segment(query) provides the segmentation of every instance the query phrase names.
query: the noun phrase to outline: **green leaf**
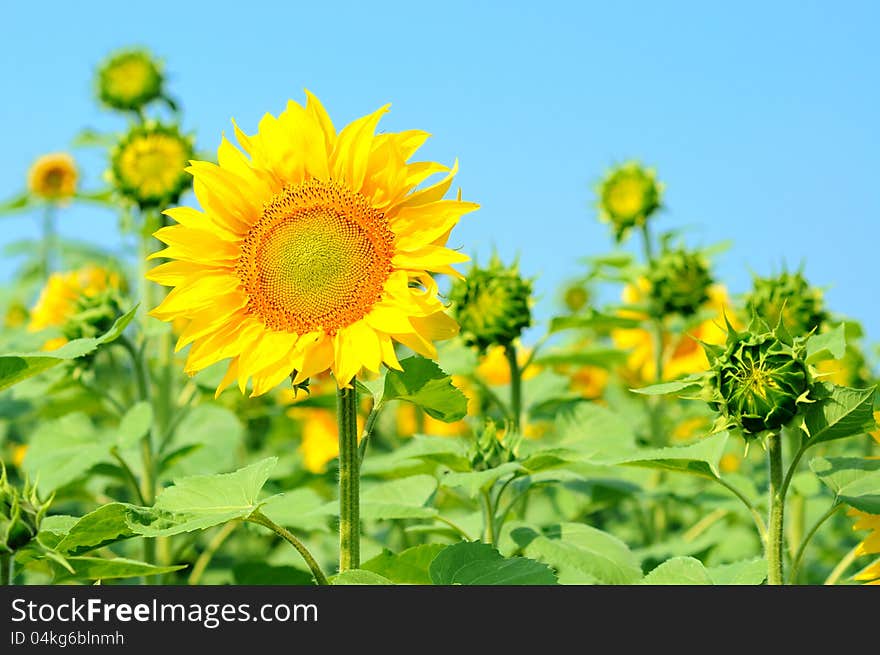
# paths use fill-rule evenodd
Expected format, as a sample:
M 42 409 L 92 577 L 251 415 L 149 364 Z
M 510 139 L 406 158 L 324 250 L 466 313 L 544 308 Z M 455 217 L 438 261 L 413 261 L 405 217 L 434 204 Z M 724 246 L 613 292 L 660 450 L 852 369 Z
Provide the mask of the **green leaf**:
M 638 559 L 623 541 L 612 535 L 587 525 L 576 523 L 565 523 L 552 527 L 543 534 L 527 528 L 519 528 L 513 531 L 512 537 L 528 556 L 550 565 L 557 571 L 561 584 L 632 584 L 641 579 L 642 574 Z
M 30 206 L 30 195 L 26 192 L 24 192 L 6 201 L 0 202 L 0 214 L 6 214 L 15 212 L 26 209 Z
M 720 478 L 718 464 L 723 454 L 728 437 L 728 432 L 721 432 L 686 446 L 639 450 L 628 456 L 620 459 L 615 462 L 617 464 L 675 471 L 711 478 Z
M 212 404 L 204 404 L 191 409 L 183 419 L 175 432 L 175 437 L 168 446 L 169 450 L 177 451 L 177 456 L 168 460 L 166 469 L 161 472 L 166 479 L 174 479 L 197 474 L 216 473 L 230 470 L 236 466 L 236 454 L 239 450 L 244 434 L 244 427 L 236 414 L 228 409 Z
M 404 461 L 413 459 L 438 463 L 457 471 L 469 470 L 470 464 L 468 457 L 468 443 L 461 438 L 416 435 L 394 450 L 391 455 L 394 460 Z M 364 463 L 364 474 L 370 471 L 371 457 L 367 457 Z
M 341 573 L 331 578 L 332 585 L 392 585 L 392 581 L 384 577 L 373 572 L 359 569 L 353 569 Z
M 144 562 L 123 558 L 108 559 L 99 557 L 87 556 L 67 557 L 67 562 L 74 568 L 74 574 L 65 571 L 58 576 L 56 583 L 69 578 L 100 580 L 128 578 L 159 575 L 176 571 L 186 568 L 186 565 L 172 566 L 155 566 Z
M 118 338 L 135 315 L 137 305 L 116 321 L 109 331 L 100 337 L 79 339 L 69 342 L 57 350 L 44 352 L 14 353 L 0 355 L 0 391 L 66 361 L 69 361 L 93 352 L 100 346 L 111 342 Z
M 536 363 L 545 366 L 567 365 L 578 366 L 591 366 L 608 368 L 626 361 L 628 356 L 627 352 L 611 348 L 595 348 L 591 349 L 575 350 L 568 352 L 551 353 L 537 358 Z
M 557 585 L 556 576 L 548 566 L 530 559 L 518 557 L 505 559 L 494 547 L 478 542 L 462 542 L 445 548 L 436 555 L 429 568 L 430 580 L 436 585 Z
M 711 585 L 712 581 L 703 564 L 697 559 L 690 557 L 676 557 L 662 563 L 646 575 L 641 584 L 650 585 Z
M 601 331 L 605 331 L 613 329 L 629 329 L 641 326 L 641 321 L 631 318 L 595 313 L 575 316 L 563 316 L 555 317 L 551 320 L 549 332 L 552 333 L 570 329 L 591 329 Z
M 144 536 L 152 537 L 167 536 L 215 526 L 236 519 L 245 519 L 263 504 L 256 499 L 278 459 L 273 456 L 231 473 L 194 476 L 182 479 L 160 493 L 150 513 L 131 517 L 130 526 L 132 530 Z
M 383 397 L 384 402 L 396 399 L 410 402 L 418 406 L 431 417 L 446 422 L 454 422 L 463 418 L 467 412 L 467 397 L 452 384 L 451 377 L 444 373 L 435 362 L 422 357 L 411 357 L 400 361 L 403 371 L 389 370 L 386 376 Z
M 64 538 L 55 546 L 55 550 L 63 554 L 78 555 L 137 535 L 130 527 L 130 517 L 132 512 L 137 510 L 144 511 L 131 505 L 122 503 L 109 503 L 80 518 L 70 529 Z
M 463 489 L 469 497 L 474 498 L 484 490 L 489 489 L 498 480 L 511 474 L 524 470 L 518 462 L 508 462 L 494 468 L 481 471 L 455 472 L 448 472 L 439 479 L 443 486 Z
M 310 572 L 291 566 L 273 566 L 261 561 L 252 561 L 235 564 L 233 568 L 233 575 L 236 585 L 285 585 L 314 586 L 313 576 Z
M 821 398 L 807 406 L 804 412 L 804 428 L 810 438 L 810 445 L 861 434 L 874 426 L 873 411 L 873 404 L 876 387 L 864 389 L 855 389 L 825 383 L 822 387 L 824 391 Z
M 328 531 L 328 513 L 323 510 L 327 504 L 324 498 L 313 489 L 306 487 L 302 487 L 275 496 L 267 500 L 260 510 L 274 522 L 285 527 L 311 532 L 316 531 Z
M 645 395 L 663 395 L 677 393 L 687 389 L 701 386 L 703 378 L 705 377 L 705 373 L 696 373 L 679 380 L 647 386 L 637 389 L 629 389 L 635 393 Z
M 39 487 L 43 493 L 54 490 L 80 478 L 95 465 L 102 462 L 110 462 L 109 450 L 115 439 L 114 435 L 100 431 L 94 426 L 89 418 L 83 413 L 72 413 L 55 420 L 42 422 L 30 436 L 30 443 L 24 463 L 24 468 L 31 478 L 39 480 Z
M 837 499 L 859 510 L 872 514 L 880 514 L 880 460 L 848 457 L 837 457 L 831 458 L 817 457 L 810 461 L 810 467 L 819 479 L 834 492 Z
M 145 401 L 141 401 L 132 406 L 123 417 L 117 430 L 116 445 L 121 449 L 125 449 L 136 445 L 140 440 L 150 430 L 153 420 L 153 412 L 151 404 Z
M 808 338 L 806 345 L 807 350 L 806 363 L 813 364 L 824 360 L 833 359 L 837 360 L 842 358 L 845 354 L 846 350 L 845 324 L 841 323 L 830 331 L 822 333 L 815 334 Z
M 768 570 L 766 560 L 762 558 L 756 558 L 724 565 L 708 568 L 707 572 L 714 585 L 761 585 L 766 578 Z
M 415 584 L 428 585 L 432 583 L 429 573 L 429 567 L 438 554 L 448 546 L 441 544 L 423 544 L 405 550 L 395 555 L 387 549 L 380 554 L 361 565 L 364 570 L 368 570 L 383 576 L 396 584 Z
M 560 414 L 555 423 L 559 439 L 555 443 L 543 439 L 535 443 L 536 448 L 532 448 L 529 441 L 523 444 L 523 450 L 533 454 L 535 449 L 544 450 L 543 443 L 550 447 L 563 447 L 580 453 L 581 461 L 592 462 L 603 462 L 621 457 L 633 450 L 635 446 L 635 437 L 632 427 L 623 416 L 607 408 L 594 403 L 580 403 L 572 409 Z
M 407 477 L 383 482 L 365 488 L 361 494 L 360 514 L 362 519 L 372 520 L 431 518 L 437 515 L 437 509 L 425 506 L 433 496 L 437 488 L 437 479 L 430 475 L 415 475 Z M 337 516 L 339 508 L 337 501 L 326 503 L 317 512 L 325 516 Z

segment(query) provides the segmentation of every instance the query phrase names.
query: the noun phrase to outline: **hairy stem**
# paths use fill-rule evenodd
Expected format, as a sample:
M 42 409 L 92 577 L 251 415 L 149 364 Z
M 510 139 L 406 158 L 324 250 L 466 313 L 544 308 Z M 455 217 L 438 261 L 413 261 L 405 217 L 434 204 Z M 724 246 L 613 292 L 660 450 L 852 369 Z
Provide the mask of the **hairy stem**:
M 521 433 L 522 415 L 522 373 L 518 364 L 516 347 L 512 344 L 505 345 L 505 354 L 510 371 L 510 383 L 512 426 L 512 430 L 516 433 Z
M 783 484 L 782 445 L 779 433 L 768 436 L 767 446 L 770 480 L 769 494 L 770 512 L 768 527 L 768 537 L 766 547 L 766 556 L 768 567 L 768 585 L 784 585 L 783 572 L 784 514 L 785 490 Z
M 305 561 L 312 573 L 318 585 L 328 585 L 329 583 L 326 577 L 315 559 L 305 545 L 290 532 L 272 521 L 258 510 L 250 515 L 246 520 L 258 524 L 268 528 L 287 541 L 298 551 Z
M 340 545 L 339 572 L 360 567 L 359 476 L 359 456 L 357 438 L 357 389 L 353 387 L 338 389 L 337 396 L 337 417 L 339 429 L 339 494 L 340 510 L 339 523 Z

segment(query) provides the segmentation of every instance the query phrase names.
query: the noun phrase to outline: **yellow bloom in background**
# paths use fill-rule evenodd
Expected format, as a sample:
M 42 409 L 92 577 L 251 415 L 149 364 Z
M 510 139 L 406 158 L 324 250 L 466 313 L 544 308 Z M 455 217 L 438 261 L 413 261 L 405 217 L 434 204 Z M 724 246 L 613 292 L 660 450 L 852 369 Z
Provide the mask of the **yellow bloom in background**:
M 28 322 L 29 314 L 27 307 L 18 301 L 13 301 L 7 309 L 3 322 L 3 326 L 7 328 L 18 328 L 23 326 Z
M 12 448 L 12 452 L 11 461 L 16 467 L 21 468 L 24 462 L 28 449 L 28 444 L 15 444 Z
M 708 370 L 709 364 L 699 340 L 711 344 L 723 344 L 726 340 L 725 314 L 735 328 L 739 325 L 730 310 L 731 306 L 726 288 L 720 285 L 713 285 L 709 290 L 709 301 L 703 309 L 711 309 L 714 314 L 712 318 L 705 320 L 681 335 L 667 335 L 664 347 L 664 357 L 663 380 L 670 380 L 693 373 Z M 614 344 L 621 349 L 630 351 L 626 368 L 626 377 L 641 382 L 654 380 L 656 375 L 656 350 L 655 337 L 651 331 L 643 328 L 614 329 L 611 334 Z M 639 279 L 638 287 L 628 284 L 623 293 L 623 301 L 630 305 L 642 300 L 648 289 L 647 280 Z M 619 313 L 624 316 L 647 321 L 647 315 L 635 311 L 626 310 Z
M 113 183 L 119 193 L 141 207 L 163 207 L 176 202 L 189 185 L 190 179 L 185 170 L 193 155 L 193 147 L 191 139 L 182 135 L 176 127 L 150 123 L 134 127 L 115 148 L 111 158 Z
M 719 462 L 719 468 L 722 473 L 732 473 L 737 471 L 741 467 L 742 461 L 742 457 L 733 453 L 725 453 L 721 458 Z
M 98 93 L 101 102 L 114 109 L 126 111 L 137 111 L 144 105 L 160 96 L 162 91 L 162 75 L 159 63 L 146 51 L 137 49 L 117 52 L 99 67 L 97 79 Z
M 874 440 L 880 445 L 880 411 L 874 411 L 873 415 L 875 422 L 878 426 L 877 429 L 873 430 L 869 433 Z
M 96 265 L 89 265 L 74 271 L 51 274 L 36 303 L 31 312 L 28 330 L 34 332 L 51 327 L 61 327 L 75 314 L 78 300 L 82 297 L 94 297 L 108 289 L 121 289 L 121 280 L 118 274 Z M 66 339 L 58 344 L 62 346 Z
M 853 527 L 854 530 L 870 530 L 871 532 L 860 544 L 857 551 L 858 555 L 880 554 L 880 515 L 871 514 L 850 508 L 847 515 L 859 517 Z M 880 585 L 880 558 L 854 576 L 854 579 L 874 585 Z
M 323 473 L 326 469 L 329 462 L 338 457 L 339 452 L 338 429 L 335 412 L 328 409 L 309 407 L 301 407 L 288 410 L 288 416 L 302 422 L 302 440 L 299 448 L 305 468 L 313 473 Z M 364 425 L 363 418 L 358 416 L 358 441 L 360 441 Z
M 585 398 L 592 399 L 596 399 L 601 398 L 607 385 L 610 375 L 606 369 L 595 366 L 582 366 L 569 373 L 571 384 L 571 388 Z
M 236 380 L 242 392 L 252 379 L 252 395 L 264 394 L 295 372 L 296 383 L 331 368 L 338 386 L 346 386 L 363 369 L 377 373 L 382 365 L 399 368 L 393 342 L 398 342 L 429 358 L 438 356 L 433 342 L 455 336 L 459 327 L 444 311 L 432 272 L 458 275 L 451 265 L 469 258 L 444 246 L 459 217 L 479 207 L 474 203 L 443 199 L 457 170 L 432 162 L 407 162 L 429 135 L 420 131 L 374 134 L 387 106 L 348 125 L 337 133 L 321 103 L 309 93 L 305 108 L 292 100 L 279 116 L 264 115 L 256 135 L 248 136 L 235 126 L 236 137 L 246 156 L 223 137 L 218 153 L 219 165 L 194 161 L 188 171 L 194 176 L 194 188 L 203 212 L 185 206 L 165 212 L 179 224 L 161 229 L 155 235 L 169 247 L 155 255 L 173 260 L 151 270 L 148 278 L 174 288 L 151 315 L 167 322 L 182 317 L 190 321 L 177 343 L 178 349 L 192 344 L 185 368 L 190 375 L 222 359 L 232 360 L 217 393 Z M 416 187 L 440 171 L 448 173 L 442 181 L 417 191 Z
M 46 200 L 59 201 L 68 199 L 75 194 L 78 177 L 78 171 L 74 160 L 68 153 L 51 153 L 39 157 L 29 169 L 27 182 L 29 191 L 34 195 Z
M 712 425 L 712 421 L 707 417 L 703 416 L 694 416 L 686 419 L 682 421 L 673 429 L 672 434 L 673 439 L 681 441 L 688 441 L 701 436 L 706 436 L 711 429 Z
M 509 364 L 503 346 L 494 346 L 487 349 L 486 354 L 481 358 L 475 371 L 476 377 L 490 386 L 497 386 L 508 385 L 511 381 Z M 540 367 L 532 363 L 527 369 L 521 371 L 521 377 L 523 381 L 531 379 L 540 373 Z M 530 357 L 531 349 L 527 348 L 519 348 L 517 354 L 517 360 L 520 367 L 524 366 Z

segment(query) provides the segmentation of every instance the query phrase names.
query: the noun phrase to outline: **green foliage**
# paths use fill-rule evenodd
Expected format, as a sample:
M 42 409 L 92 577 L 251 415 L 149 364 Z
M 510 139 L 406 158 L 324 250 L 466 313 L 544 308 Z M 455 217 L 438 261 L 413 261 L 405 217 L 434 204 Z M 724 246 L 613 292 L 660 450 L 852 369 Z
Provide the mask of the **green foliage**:
M 880 460 L 846 457 L 830 458 L 816 457 L 810 463 L 810 467 L 820 480 L 833 491 L 837 500 L 869 514 L 880 514 Z
M 809 438 L 811 445 L 861 434 L 874 426 L 872 411 L 876 388 L 860 389 L 852 389 L 824 383 L 817 390 L 816 402 L 808 406 L 804 413 L 803 427 Z
M 455 388 L 450 378 L 433 361 L 420 357 L 411 357 L 400 361 L 403 371 L 389 370 L 385 378 L 384 390 L 382 396 L 382 401 L 401 400 L 415 404 L 431 417 L 447 422 L 458 421 L 465 416 L 467 411 L 467 399 L 462 392 Z
M 504 558 L 497 550 L 486 544 L 475 542 L 462 542 L 448 547 L 438 553 L 431 563 L 429 573 L 432 584 L 439 585 L 551 585 L 557 584 L 556 576 L 550 568 L 533 560 L 519 557 L 513 558 Z

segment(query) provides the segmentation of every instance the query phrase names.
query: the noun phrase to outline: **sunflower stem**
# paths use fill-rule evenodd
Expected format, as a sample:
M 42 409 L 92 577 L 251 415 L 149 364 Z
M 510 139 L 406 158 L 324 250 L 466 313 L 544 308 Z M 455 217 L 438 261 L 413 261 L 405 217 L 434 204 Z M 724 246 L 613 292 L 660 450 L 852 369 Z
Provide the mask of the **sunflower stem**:
M 266 527 L 290 543 L 301 555 L 310 569 L 318 585 L 329 585 L 328 580 L 317 562 L 310 552 L 298 538 L 285 528 L 276 524 L 257 509 L 246 520 Z
M 45 209 L 42 220 L 42 267 L 44 276 L 47 280 L 54 267 L 53 262 L 54 252 L 57 238 L 55 224 L 55 205 L 48 203 Z
M 769 436 L 767 440 L 767 448 L 770 480 L 769 495 L 770 510 L 766 551 L 766 556 L 768 567 L 768 585 L 784 585 L 783 570 L 784 515 L 785 488 L 783 482 L 782 450 L 781 437 L 777 432 Z
M 359 456 L 357 438 L 357 389 L 352 386 L 348 388 L 340 388 L 337 392 L 337 417 L 339 429 L 339 491 L 340 513 L 339 523 L 340 545 L 339 568 L 340 572 L 359 567 L 360 559 L 359 486 Z
M 511 400 L 512 430 L 516 433 L 520 433 L 522 421 L 522 372 L 518 364 L 516 347 L 511 343 L 505 346 L 505 355 L 509 366 L 511 379 L 510 388 Z
M 796 584 L 799 571 L 808 545 L 821 526 L 839 510 L 843 508 L 843 504 L 836 502 L 819 518 L 806 535 L 800 545 L 793 559 L 793 563 L 789 575 L 789 584 Z

